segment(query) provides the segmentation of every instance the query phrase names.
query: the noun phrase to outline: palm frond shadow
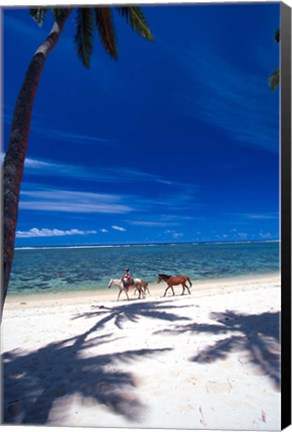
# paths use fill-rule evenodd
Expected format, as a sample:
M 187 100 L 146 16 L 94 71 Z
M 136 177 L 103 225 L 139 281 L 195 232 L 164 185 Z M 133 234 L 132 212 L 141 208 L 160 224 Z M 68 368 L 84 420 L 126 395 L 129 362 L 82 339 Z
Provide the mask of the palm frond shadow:
M 227 311 L 223 313 L 213 312 L 209 317 L 216 322 L 199 324 L 195 323 L 177 326 L 172 330 L 163 330 L 155 333 L 168 333 L 172 335 L 180 333 L 190 332 L 191 334 L 204 333 L 211 335 L 225 335 L 222 339 L 218 340 L 214 343 L 205 347 L 189 360 L 200 363 L 209 363 L 225 359 L 232 352 L 239 352 L 244 351 L 245 355 L 239 357 L 239 361 L 243 363 L 253 365 L 259 373 L 267 375 L 271 380 L 278 391 L 280 388 L 280 345 L 279 334 L 280 312 L 267 312 L 256 315 L 241 314 L 233 311 Z
M 158 319 L 171 322 L 182 320 L 186 321 L 191 319 L 188 317 L 181 316 L 175 313 L 176 306 L 170 301 L 143 301 L 141 302 L 137 302 L 118 305 L 111 307 L 98 306 L 92 307 L 92 311 L 77 315 L 72 319 L 91 318 L 96 317 L 101 318 L 96 325 L 100 328 L 104 327 L 110 321 L 114 322 L 115 326 L 122 330 L 124 324 L 128 321 L 135 323 L 139 322 L 140 318 L 144 317 Z M 180 306 L 180 310 L 183 307 L 189 307 L 189 305 Z
M 109 343 L 114 341 L 111 334 L 88 338 L 94 328 L 78 336 L 50 344 L 36 351 L 27 353 L 19 350 L 3 353 L 3 392 L 4 400 L 3 421 L 7 424 L 18 422 L 25 424 L 59 424 L 66 417 L 66 409 L 70 408 L 72 401 L 78 399 L 81 405 L 101 405 L 105 410 L 122 416 L 128 420 L 138 422 L 147 408 L 141 401 L 137 394 L 139 382 L 133 373 L 123 370 L 122 364 L 132 364 L 135 371 L 135 364 L 139 359 L 147 357 L 156 357 L 170 350 L 170 348 L 129 350 L 108 354 L 89 356 L 83 354 L 85 350 L 94 346 Z

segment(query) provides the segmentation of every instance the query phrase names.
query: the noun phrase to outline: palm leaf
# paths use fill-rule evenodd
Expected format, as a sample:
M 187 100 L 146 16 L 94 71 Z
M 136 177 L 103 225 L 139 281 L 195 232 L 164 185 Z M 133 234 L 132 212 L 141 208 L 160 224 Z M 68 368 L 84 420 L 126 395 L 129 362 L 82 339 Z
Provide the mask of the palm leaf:
M 272 89 L 270 90 L 274 90 L 279 86 L 280 82 L 280 74 L 279 69 L 277 69 L 270 75 L 269 80 L 269 87 Z
M 31 8 L 29 11 L 30 14 L 34 20 L 34 22 L 35 20 L 40 27 L 41 27 L 45 19 L 46 14 L 48 10 L 48 9 L 40 7 L 38 8 Z
M 76 26 L 75 41 L 78 55 L 82 62 L 85 67 L 89 68 L 90 64 L 90 60 L 93 48 L 93 36 L 94 22 L 93 9 L 89 8 L 78 8 L 77 11 L 76 22 Z
M 100 39 L 107 53 L 113 58 L 117 59 L 118 55 L 117 45 L 116 40 L 115 30 L 113 22 L 112 12 L 110 8 L 106 7 L 99 7 L 95 9 L 95 13 L 96 23 Z
M 135 30 L 138 34 L 151 41 L 154 41 L 154 39 L 145 17 L 142 11 L 139 7 L 129 6 L 126 6 L 122 7 L 117 7 L 118 12 L 125 18 L 127 22 L 129 22 L 133 30 Z
M 63 10 L 62 8 L 52 8 L 52 10 L 51 10 L 53 14 L 55 21 L 59 21 L 57 20 L 61 17 Z
M 278 28 L 277 31 L 275 33 L 274 38 L 276 43 L 279 43 L 280 41 L 280 31 Z

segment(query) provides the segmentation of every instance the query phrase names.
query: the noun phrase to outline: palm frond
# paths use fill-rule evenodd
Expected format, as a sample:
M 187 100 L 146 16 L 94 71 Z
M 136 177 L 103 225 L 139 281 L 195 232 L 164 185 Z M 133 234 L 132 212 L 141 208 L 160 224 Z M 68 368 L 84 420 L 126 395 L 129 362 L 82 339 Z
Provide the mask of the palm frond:
M 75 41 L 78 55 L 82 62 L 85 67 L 89 68 L 90 64 L 90 60 L 93 48 L 93 35 L 94 23 L 93 8 L 78 8 L 77 11 L 76 22 L 76 26 Z
M 31 16 L 37 24 L 41 27 L 45 19 L 46 14 L 48 10 L 47 8 L 40 7 L 38 8 L 31 8 L 30 7 L 29 12 Z
M 279 86 L 280 82 L 280 73 L 279 69 L 277 69 L 270 75 L 269 80 L 269 86 L 273 91 Z
M 125 18 L 127 22 L 129 22 L 133 30 L 135 30 L 138 34 L 151 41 L 154 41 L 154 39 L 145 17 L 140 7 L 132 6 L 121 6 L 123 7 L 118 7 L 116 8 L 121 15 Z
M 279 43 L 280 41 L 280 29 L 276 29 L 278 30 L 275 32 L 274 38 L 276 43 Z
M 56 22 L 62 15 L 63 9 L 61 8 L 52 8 L 51 10 L 55 20 Z
M 99 35 L 101 41 L 107 53 L 112 57 L 116 59 L 118 58 L 118 54 L 115 31 L 112 14 L 112 10 L 107 7 L 99 7 L 95 9 L 95 17 Z

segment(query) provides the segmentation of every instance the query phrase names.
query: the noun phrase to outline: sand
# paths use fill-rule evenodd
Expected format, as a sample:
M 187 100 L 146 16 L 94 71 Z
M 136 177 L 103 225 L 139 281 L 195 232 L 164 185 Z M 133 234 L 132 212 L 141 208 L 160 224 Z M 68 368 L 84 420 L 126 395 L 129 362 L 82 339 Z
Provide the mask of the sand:
M 150 285 L 151 296 L 138 301 L 131 293 L 131 299 L 116 301 L 117 289 L 73 295 L 56 295 L 7 298 L 2 323 L 2 344 L 4 379 L 4 419 L 5 423 L 61 426 L 130 428 L 280 430 L 280 360 L 279 329 L 281 293 L 279 274 L 262 277 L 229 279 L 205 282 L 193 282 L 190 295 L 180 296 L 181 289 L 176 289 L 176 296 L 161 297 L 166 285 Z

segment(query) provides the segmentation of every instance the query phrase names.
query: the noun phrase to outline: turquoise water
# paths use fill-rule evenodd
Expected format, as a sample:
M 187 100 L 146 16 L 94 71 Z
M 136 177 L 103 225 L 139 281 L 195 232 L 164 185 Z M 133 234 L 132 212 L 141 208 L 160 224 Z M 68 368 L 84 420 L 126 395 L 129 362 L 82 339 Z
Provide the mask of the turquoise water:
M 258 242 L 254 243 L 189 244 L 151 245 L 102 246 L 83 248 L 79 247 L 20 249 L 16 249 L 8 294 L 25 294 L 53 292 L 91 290 L 107 288 L 110 278 L 120 278 L 125 268 L 129 267 L 133 276 L 143 278 L 150 283 L 156 281 L 158 273 L 175 274 L 185 274 L 194 280 L 200 280 L 247 275 L 259 275 L 279 271 L 279 242 Z

